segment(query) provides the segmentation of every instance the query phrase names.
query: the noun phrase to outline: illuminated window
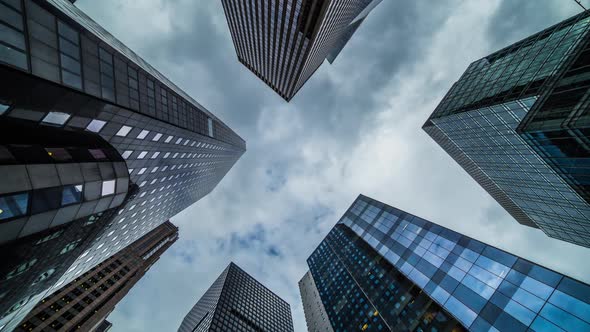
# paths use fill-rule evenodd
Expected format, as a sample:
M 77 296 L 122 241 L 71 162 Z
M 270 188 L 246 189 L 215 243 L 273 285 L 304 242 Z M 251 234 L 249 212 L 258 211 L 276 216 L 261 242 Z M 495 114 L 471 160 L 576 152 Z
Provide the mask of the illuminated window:
M 86 128 L 88 130 L 96 133 L 100 132 L 100 131 L 106 123 L 105 121 L 104 121 L 93 119 L 88 125 Z
M 133 152 L 133 150 L 129 150 L 125 151 L 122 155 L 122 156 L 124 159 L 128 159 L 128 158 Z
M 116 136 L 119 136 L 123 137 L 127 136 L 127 135 L 132 129 L 132 127 L 126 126 L 122 126 L 118 132 L 117 131 Z
M 59 112 L 50 112 L 43 118 L 42 122 L 57 125 L 63 125 L 69 119 L 71 115 L 67 113 Z
M 144 139 L 149 133 L 149 131 L 147 130 L 143 130 L 138 134 L 137 139 Z
M 111 180 L 107 181 L 103 181 L 102 186 L 102 191 L 101 196 L 105 196 L 109 195 L 114 194 L 115 190 L 115 180 Z

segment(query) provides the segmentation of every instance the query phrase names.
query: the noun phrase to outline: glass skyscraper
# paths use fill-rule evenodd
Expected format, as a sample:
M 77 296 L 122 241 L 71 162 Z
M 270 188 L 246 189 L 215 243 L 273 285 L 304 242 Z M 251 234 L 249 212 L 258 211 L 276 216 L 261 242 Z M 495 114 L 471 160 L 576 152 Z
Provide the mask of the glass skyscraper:
M 140 238 L 212 191 L 245 151 L 246 142 L 220 120 L 67 0 L 0 0 L 0 188 L 0 249 L 3 253 L 3 262 L 0 266 L 0 331 L 5 322 L 23 318 L 36 302 L 85 273 Z
M 261 79 L 284 99 L 290 101 L 297 92 L 327 58 L 331 64 L 370 12 L 381 0 L 359 0 L 355 1 L 341 0 L 281 0 L 275 1 L 265 0 L 249 2 L 222 0 L 223 5 L 229 28 L 239 61 Z
M 180 332 L 222 332 L 226 331 L 245 332 L 256 331 L 293 332 L 293 323 L 289 304 L 283 300 L 239 267 L 232 261 L 184 318 L 178 330 Z
M 422 128 L 520 223 L 540 229 L 549 236 L 590 248 L 590 120 L 588 102 L 590 82 L 588 75 L 590 36 L 590 12 L 586 11 L 472 63 L 447 94 Z
M 322 304 L 309 303 L 310 296 L 303 296 L 304 307 L 324 310 L 334 331 L 590 331 L 590 286 L 566 276 L 413 215 L 361 195 L 357 199 L 308 259 L 312 282 L 307 281 L 307 287 L 315 287 Z M 314 325 L 306 312 L 309 327 Z

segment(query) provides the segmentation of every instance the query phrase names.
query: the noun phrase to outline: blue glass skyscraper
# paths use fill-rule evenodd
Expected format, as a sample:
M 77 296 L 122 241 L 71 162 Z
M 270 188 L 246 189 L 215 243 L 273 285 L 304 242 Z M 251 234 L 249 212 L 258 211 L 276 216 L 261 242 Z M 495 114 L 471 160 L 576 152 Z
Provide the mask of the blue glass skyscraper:
M 418 217 L 361 195 L 357 199 L 308 259 L 312 282 L 306 281 L 307 287 L 315 287 L 322 304 L 308 302 L 309 296 L 303 296 L 304 308 L 326 311 L 315 317 L 328 316 L 333 331 L 590 331 L 590 286 L 524 259 Z M 318 326 L 311 319 L 306 310 L 307 326 Z

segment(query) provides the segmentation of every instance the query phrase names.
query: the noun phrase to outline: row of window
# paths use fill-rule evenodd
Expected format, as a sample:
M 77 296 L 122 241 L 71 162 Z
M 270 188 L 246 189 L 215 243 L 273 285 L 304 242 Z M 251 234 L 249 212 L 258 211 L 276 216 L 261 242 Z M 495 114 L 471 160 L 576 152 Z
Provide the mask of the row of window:
M 220 150 L 223 148 L 211 144 L 192 141 L 192 142 L 188 139 L 184 139 L 178 136 L 174 144 L 178 145 L 181 144 L 185 146 L 191 143 L 190 147 L 194 147 L 196 143 L 196 147 L 202 147 Z M 116 136 L 122 137 L 126 137 L 131 131 L 134 127 L 124 125 L 117 131 Z M 142 140 L 146 138 L 150 132 L 149 130 L 141 130 L 135 138 Z M 160 133 L 156 133 L 151 139 L 152 141 L 157 142 L 164 136 Z M 163 141 L 166 143 L 170 143 L 175 137 L 171 135 L 167 135 L 169 136 Z M 210 132 L 209 136 L 213 137 L 212 131 L 212 121 L 210 124 Z M 101 131 L 99 129 L 94 132 Z
M 7 220 L 29 214 L 33 215 L 71 205 L 83 202 L 83 184 L 77 184 L 75 185 L 68 185 L 34 190 L 30 192 L 14 193 L 6 195 L 0 196 L 0 220 Z M 115 180 L 102 181 L 101 197 L 112 195 L 115 193 Z

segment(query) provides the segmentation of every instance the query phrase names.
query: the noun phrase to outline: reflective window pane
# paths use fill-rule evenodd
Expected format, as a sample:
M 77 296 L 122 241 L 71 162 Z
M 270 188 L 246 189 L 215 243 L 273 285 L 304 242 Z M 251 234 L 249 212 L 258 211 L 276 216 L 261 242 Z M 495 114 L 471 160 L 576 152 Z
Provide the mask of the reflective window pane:
M 0 197 L 0 220 L 2 220 L 19 216 L 24 215 L 27 211 L 29 200 L 29 193 L 22 193 L 18 194 L 3 196 Z
M 144 139 L 149 133 L 149 131 L 147 130 L 143 130 L 138 134 L 137 139 Z
M 50 112 L 43 118 L 42 122 L 52 124 L 59 125 L 63 125 L 70 118 L 70 114 L 61 112 Z
M 106 123 L 105 121 L 104 121 L 93 119 L 88 125 L 86 128 L 87 130 L 98 133 L 103 127 Z
M 83 185 L 79 184 L 81 185 L 72 185 L 64 186 L 62 193 L 62 200 L 61 205 L 63 206 L 71 204 L 78 203 L 82 201 L 82 197 Z
M 7 105 L 0 103 L 0 115 L 1 115 L 5 112 L 10 108 L 10 105 Z
M 102 191 L 101 195 L 104 196 L 112 194 L 114 194 L 115 190 L 115 180 L 111 180 L 107 181 L 103 181 L 102 186 Z
M 92 155 L 94 159 L 98 160 L 102 160 L 106 159 L 106 155 L 104 153 L 101 149 L 89 149 L 90 154 Z
M 72 159 L 71 155 L 69 153 L 66 149 L 62 148 L 47 148 L 45 149 L 48 155 L 53 159 L 57 161 L 67 161 Z
M 116 134 L 118 136 L 125 137 L 132 129 L 132 127 L 126 126 L 122 126 Z
M 61 206 L 61 199 L 62 187 L 52 187 L 54 188 L 49 188 L 34 190 L 32 196 L 32 200 L 31 213 L 36 214 L 52 210 L 57 209 Z

